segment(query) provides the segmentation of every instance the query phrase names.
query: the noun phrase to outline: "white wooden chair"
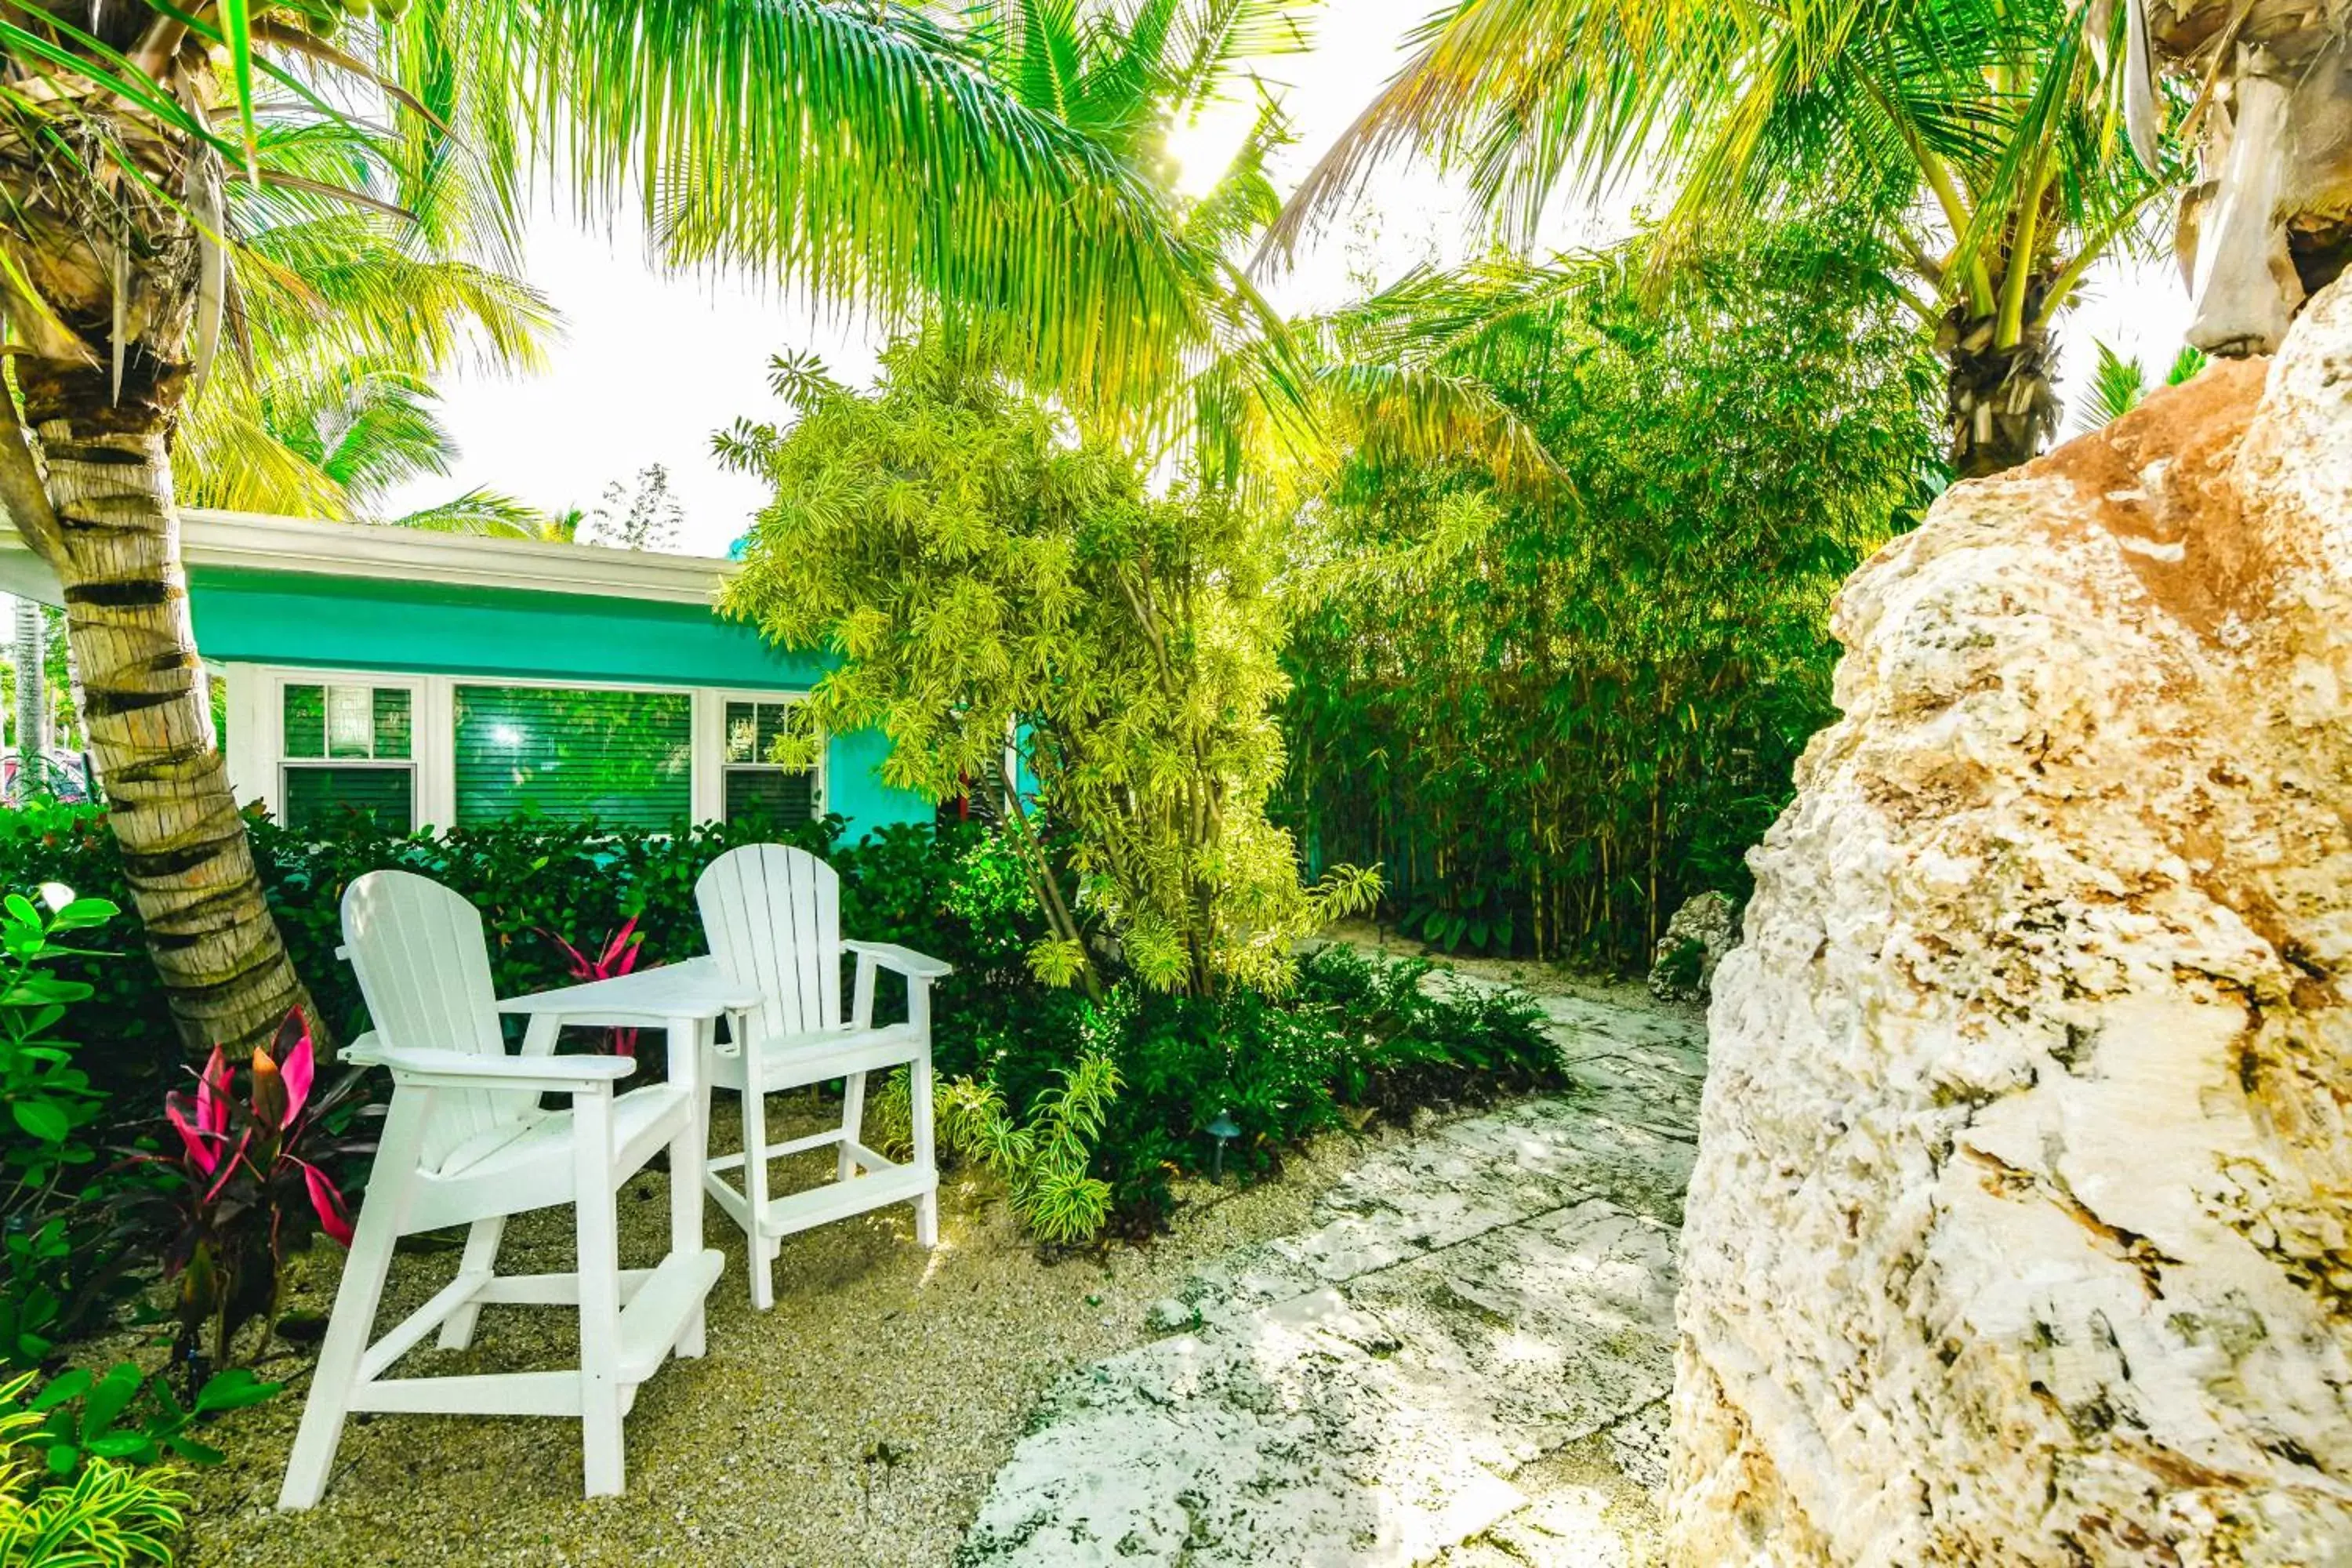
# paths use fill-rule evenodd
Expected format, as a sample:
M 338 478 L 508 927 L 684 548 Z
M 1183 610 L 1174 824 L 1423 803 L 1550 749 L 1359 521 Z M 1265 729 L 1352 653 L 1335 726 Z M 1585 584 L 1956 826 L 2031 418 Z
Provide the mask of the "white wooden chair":
M 458 895 L 418 875 L 383 869 L 356 879 L 341 901 L 346 948 L 375 1026 L 345 1058 L 390 1068 L 395 1088 L 279 1500 L 280 1508 L 309 1508 L 322 1495 L 347 1413 L 357 1411 L 548 1415 L 582 1421 L 586 1494 L 611 1495 L 624 1490 L 623 1420 L 638 1387 L 673 1352 L 691 1358 L 703 1353 L 705 1301 L 724 1256 L 703 1247 L 695 1042 L 673 1042 L 671 1081 L 614 1095 L 636 1063 L 618 1057 L 551 1055 L 561 1016 L 534 1015 L 520 1057 L 506 1053 L 478 912 Z M 433 1377 L 387 1377 L 394 1363 L 437 1327 L 445 1349 L 468 1345 L 480 1308 L 491 1302 L 577 1307 L 582 1356 L 577 1369 Z M 455 1280 L 377 1341 L 370 1338 L 397 1237 L 459 1224 L 471 1226 Z M 656 1268 L 622 1271 L 618 1265 L 615 1190 L 667 1144 L 671 1155 L 671 1250 Z M 513 1214 L 569 1204 L 576 1211 L 577 1272 L 500 1277 L 494 1267 L 505 1220 Z M 546 1094 L 569 1096 L 568 1109 L 541 1109 Z
M 718 858 L 697 882 L 697 896 L 712 956 L 727 977 L 760 993 L 759 1006 L 730 1016 L 730 1042 L 712 1050 L 704 1068 L 704 1093 L 725 1088 L 742 1096 L 743 1150 L 709 1159 L 706 1179 L 711 1195 L 747 1234 L 752 1301 L 761 1310 L 773 1303 L 772 1265 L 784 1236 L 889 1204 L 914 1200 L 919 1245 L 937 1244 L 937 1209 L 930 1047 L 930 984 L 952 966 L 896 945 L 842 941 L 837 874 L 820 858 L 797 848 L 764 843 L 739 847 Z M 860 1142 L 866 1074 L 904 1065 L 909 1068 L 913 1152 L 907 1163 L 892 1162 Z M 764 1096 L 838 1079 L 845 1079 L 843 1121 L 838 1128 L 773 1145 L 766 1142 Z M 775 1159 L 829 1145 L 839 1145 L 835 1181 L 780 1198 L 770 1196 L 769 1166 Z M 909 1016 L 905 1024 L 872 1026 L 875 979 L 882 966 L 906 976 Z M 843 953 L 858 957 L 853 1006 L 845 1018 L 841 994 Z M 720 1172 L 741 1170 L 740 1191 L 722 1179 Z

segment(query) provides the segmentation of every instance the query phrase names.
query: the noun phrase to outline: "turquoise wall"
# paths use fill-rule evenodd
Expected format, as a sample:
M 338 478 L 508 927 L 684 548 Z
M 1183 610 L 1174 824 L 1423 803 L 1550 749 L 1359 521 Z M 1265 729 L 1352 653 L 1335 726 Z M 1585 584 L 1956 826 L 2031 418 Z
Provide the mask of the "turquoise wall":
M 191 606 L 200 652 L 209 661 L 544 679 L 805 690 L 834 663 L 828 656 L 775 649 L 748 625 L 722 620 L 704 606 L 632 599 L 301 574 L 200 568 L 191 570 Z M 828 746 L 828 807 L 848 819 L 853 838 L 887 824 L 931 821 L 932 808 L 921 797 L 889 787 L 878 776 L 888 742 L 871 731 L 834 737 Z

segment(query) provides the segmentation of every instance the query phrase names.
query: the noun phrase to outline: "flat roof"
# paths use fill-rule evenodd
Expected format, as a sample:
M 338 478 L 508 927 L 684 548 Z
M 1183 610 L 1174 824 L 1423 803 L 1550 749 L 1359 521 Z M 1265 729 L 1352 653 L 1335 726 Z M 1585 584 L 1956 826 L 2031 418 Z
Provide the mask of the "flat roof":
M 306 574 L 709 605 L 739 563 L 719 558 L 612 548 L 598 545 L 452 534 L 386 524 L 338 522 L 307 518 L 185 508 L 181 511 L 183 559 L 195 587 L 201 575 L 213 570 Z M 0 522 L 0 589 L 53 605 L 62 601 L 57 576 L 25 543 L 11 523 Z

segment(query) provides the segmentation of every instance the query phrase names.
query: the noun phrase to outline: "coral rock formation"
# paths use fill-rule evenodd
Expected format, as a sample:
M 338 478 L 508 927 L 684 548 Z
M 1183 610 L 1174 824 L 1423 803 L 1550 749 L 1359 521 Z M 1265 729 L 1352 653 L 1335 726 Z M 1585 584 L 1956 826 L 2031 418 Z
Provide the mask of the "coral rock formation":
M 1727 1563 L 2318 1564 L 2352 1557 L 2352 293 L 2338 284 L 2315 297 L 2274 361 L 2225 363 L 2011 476 L 1961 485 L 1854 576 L 1838 604 L 1840 721 L 1817 737 L 1799 769 L 1800 795 L 1758 851 L 1744 942 L 1721 966 L 1709 1020 L 1714 1051 L 1685 1233 L 1669 1527 L 1677 1562 Z

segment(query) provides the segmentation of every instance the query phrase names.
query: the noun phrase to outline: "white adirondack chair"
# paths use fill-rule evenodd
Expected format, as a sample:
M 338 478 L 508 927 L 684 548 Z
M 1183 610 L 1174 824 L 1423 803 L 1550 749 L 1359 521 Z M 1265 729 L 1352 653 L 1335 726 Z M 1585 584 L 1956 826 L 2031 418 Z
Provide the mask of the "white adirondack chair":
M 930 983 L 952 972 L 950 965 L 897 945 L 843 941 L 839 933 L 838 875 L 820 858 L 797 848 L 766 843 L 739 847 L 718 858 L 697 882 L 697 897 L 713 958 L 729 979 L 758 991 L 762 1001 L 746 1014 L 730 1014 L 730 1041 L 713 1049 L 704 1070 L 704 1090 L 728 1089 L 742 1096 L 743 1149 L 709 1160 L 706 1179 L 712 1196 L 747 1234 L 752 1301 L 761 1310 L 773 1303 L 772 1265 L 785 1235 L 898 1202 L 916 1202 L 918 1242 L 928 1248 L 937 1243 L 937 1208 L 930 1046 Z M 906 1163 L 892 1162 L 860 1142 L 866 1075 L 903 1065 L 910 1069 L 913 1153 Z M 840 1127 L 773 1145 L 766 1142 L 764 1096 L 836 1079 L 846 1080 Z M 837 1143 L 836 1180 L 811 1190 L 772 1198 L 768 1168 L 775 1159 Z M 872 1026 L 875 979 L 883 966 L 907 977 L 909 1019 L 879 1028 Z M 854 1001 L 847 1017 L 843 1015 L 841 973 L 844 952 L 858 957 Z M 741 1190 L 724 1181 L 722 1171 L 741 1170 Z
M 672 1048 L 672 1081 L 614 1095 L 636 1064 L 620 1057 L 551 1055 L 560 1019 L 535 1016 L 520 1057 L 505 1051 L 479 914 L 458 895 L 418 875 L 385 869 L 355 879 L 341 902 L 342 932 L 375 1029 L 347 1050 L 347 1058 L 389 1068 L 395 1088 L 278 1505 L 307 1509 L 322 1495 L 347 1413 L 357 1411 L 548 1415 L 582 1421 L 586 1494 L 613 1495 L 624 1490 L 623 1420 L 639 1385 L 671 1354 L 702 1354 L 705 1301 L 724 1256 L 703 1247 L 695 1048 Z M 443 1348 L 465 1348 L 488 1302 L 577 1307 L 582 1358 L 577 1369 L 438 1377 L 386 1377 L 395 1363 L 438 1326 Z M 456 1279 L 379 1340 L 369 1342 L 397 1237 L 459 1224 L 471 1226 Z M 623 1271 L 618 1266 L 615 1190 L 666 1144 L 672 1155 L 672 1249 L 656 1268 Z M 576 1273 L 498 1276 L 495 1256 L 508 1215 L 567 1204 L 577 1212 Z M 569 1096 L 567 1110 L 541 1109 L 546 1094 Z

